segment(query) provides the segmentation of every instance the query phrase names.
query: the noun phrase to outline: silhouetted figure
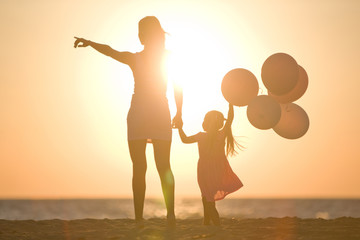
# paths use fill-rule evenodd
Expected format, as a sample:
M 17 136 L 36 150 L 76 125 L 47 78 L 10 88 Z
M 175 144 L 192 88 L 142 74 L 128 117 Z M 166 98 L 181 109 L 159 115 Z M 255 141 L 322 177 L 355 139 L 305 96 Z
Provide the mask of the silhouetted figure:
M 198 143 L 199 155 L 197 174 L 198 183 L 201 191 L 204 210 L 204 224 L 209 225 L 211 220 L 216 225 L 220 225 L 219 215 L 215 205 L 215 201 L 223 199 L 227 195 L 241 188 L 243 184 L 232 170 L 227 159 L 228 154 L 232 155 L 236 153 L 235 146 L 239 146 L 234 139 L 232 134 L 231 127 L 234 115 L 233 105 L 229 104 L 228 120 L 226 120 L 222 113 L 217 111 L 211 111 L 206 114 L 202 126 L 204 131 L 192 136 L 186 136 L 182 128 L 182 124 L 178 125 L 180 137 L 183 143 Z M 225 142 L 226 144 L 226 154 L 225 151 Z M 225 119 L 226 121 L 224 126 Z
M 160 177 L 167 211 L 167 220 L 169 224 L 175 224 L 174 203 L 174 178 L 170 166 L 170 151 L 172 135 L 172 126 L 168 102 L 166 95 L 167 87 L 167 79 L 164 70 L 164 63 L 168 54 L 165 48 L 165 33 L 160 24 L 159 20 L 153 16 L 147 16 L 139 21 L 139 39 L 144 48 L 141 52 L 134 53 L 128 52 L 119 52 L 106 45 L 75 37 L 74 47 L 85 47 L 90 46 L 99 52 L 129 66 L 133 72 L 134 80 L 134 92 L 127 118 L 128 136 L 128 144 L 133 166 L 133 177 L 132 181 L 135 216 L 135 220 L 140 224 L 143 219 L 143 210 L 146 186 L 145 177 L 147 166 L 146 157 L 145 153 L 147 142 L 153 142 L 155 163 Z M 182 91 L 174 88 L 177 113 L 173 120 L 173 125 L 182 124 L 181 113 L 182 115 Z

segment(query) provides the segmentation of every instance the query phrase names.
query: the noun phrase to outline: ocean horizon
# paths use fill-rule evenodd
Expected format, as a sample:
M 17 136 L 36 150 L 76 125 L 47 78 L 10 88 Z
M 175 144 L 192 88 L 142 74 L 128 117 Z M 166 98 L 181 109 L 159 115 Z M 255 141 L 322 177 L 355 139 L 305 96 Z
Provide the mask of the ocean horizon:
M 347 217 L 360 218 L 360 198 L 347 198 L 343 199 L 333 198 L 240 198 L 230 198 L 215 202 L 221 218 L 227 218 L 278 218 L 287 217 L 333 219 L 343 217 Z M 42 220 L 59 219 L 64 220 L 87 219 L 134 219 L 132 198 L 83 198 L 67 199 L 63 199 L 0 199 L 0 219 L 9 220 Z M 178 219 L 189 219 L 202 218 L 203 214 L 202 203 L 200 198 L 181 198 L 176 200 L 175 205 L 175 212 Z M 166 214 L 165 204 L 162 198 L 149 198 L 145 200 L 144 215 L 145 219 L 156 218 L 165 218 Z

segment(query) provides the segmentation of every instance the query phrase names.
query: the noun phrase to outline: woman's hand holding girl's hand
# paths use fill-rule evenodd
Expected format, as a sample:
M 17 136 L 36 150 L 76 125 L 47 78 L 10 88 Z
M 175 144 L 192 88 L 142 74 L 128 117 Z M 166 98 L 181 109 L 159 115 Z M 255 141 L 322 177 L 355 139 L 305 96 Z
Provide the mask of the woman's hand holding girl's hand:
M 173 118 L 172 123 L 172 127 L 175 128 L 182 128 L 183 124 L 182 118 L 180 114 L 175 114 L 177 115 Z
M 175 123 L 175 128 L 180 129 L 184 128 L 183 127 L 183 123 L 182 120 L 180 121 L 176 124 Z
M 90 41 L 86 40 L 82 38 L 74 37 L 76 40 L 74 44 L 74 48 L 81 47 L 86 47 L 90 45 Z M 83 44 L 80 44 L 81 43 Z

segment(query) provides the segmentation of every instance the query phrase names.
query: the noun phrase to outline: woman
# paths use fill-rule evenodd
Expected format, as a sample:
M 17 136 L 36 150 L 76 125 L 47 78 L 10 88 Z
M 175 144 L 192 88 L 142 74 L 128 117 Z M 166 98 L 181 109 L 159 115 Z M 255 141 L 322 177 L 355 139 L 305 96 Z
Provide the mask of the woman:
M 135 220 L 140 224 L 143 220 L 143 210 L 146 186 L 145 177 L 147 166 L 145 153 L 147 142 L 152 142 L 154 150 L 154 156 L 157 168 L 160 178 L 167 211 L 167 220 L 169 224 L 175 224 L 174 203 L 174 178 L 170 166 L 170 151 L 172 134 L 170 114 L 168 103 L 166 96 L 167 86 L 167 79 L 164 73 L 164 62 L 167 56 L 167 52 L 165 49 L 165 33 L 160 24 L 159 20 L 153 16 L 147 16 L 139 21 L 139 39 L 144 48 L 141 52 L 134 53 L 126 52 L 119 52 L 106 45 L 75 37 L 74 47 L 85 47 L 90 46 L 99 52 L 129 66 L 133 72 L 134 80 L 134 93 L 132 97 L 131 106 L 127 116 L 128 138 L 128 144 L 133 166 L 133 177 L 132 181 L 135 216 Z M 173 120 L 173 125 L 177 125 L 182 123 L 181 115 L 182 113 L 182 91 L 175 88 L 175 100 L 177 108 L 177 113 Z

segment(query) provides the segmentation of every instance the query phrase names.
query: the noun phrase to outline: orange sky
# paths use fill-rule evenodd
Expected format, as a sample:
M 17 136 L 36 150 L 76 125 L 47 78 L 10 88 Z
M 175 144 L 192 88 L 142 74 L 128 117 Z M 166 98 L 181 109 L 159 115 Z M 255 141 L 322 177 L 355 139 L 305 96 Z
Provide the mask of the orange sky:
M 304 137 L 296 140 L 285 140 L 271 130 L 257 130 L 246 119 L 246 108 L 235 108 L 234 135 L 241 136 L 247 149 L 229 161 L 245 186 L 230 197 L 360 197 L 360 154 L 358 150 L 360 113 L 358 109 L 360 34 L 360 2 L 355 0 L 339 1 L 192 1 L 73 1 L 22 1 L 2 0 L 0 4 L 1 57 L 0 86 L 0 198 L 83 197 L 131 197 L 131 161 L 127 150 L 126 119 L 133 87 L 132 73 L 128 67 L 97 53 L 92 49 L 73 49 L 73 37 L 77 36 L 108 44 L 118 50 L 140 51 L 141 46 L 137 38 L 137 23 L 143 16 L 156 15 L 168 33 L 167 46 L 177 56 L 181 74 L 177 76 L 184 86 L 184 129 L 189 135 L 200 131 L 203 114 L 214 108 L 226 114 L 227 104 L 221 94 L 220 87 L 222 77 L 233 68 L 240 67 L 252 71 L 258 79 L 262 93 L 267 94 L 260 77 L 261 67 L 266 58 L 275 52 L 287 52 L 308 72 L 309 86 L 304 96 L 296 102 L 306 111 L 310 119 L 310 129 Z M 174 129 L 171 160 L 176 182 L 176 196 L 200 196 L 196 180 L 197 145 L 183 145 Z M 148 145 L 148 157 L 147 196 L 161 196 L 161 190 L 152 155 L 152 146 Z

